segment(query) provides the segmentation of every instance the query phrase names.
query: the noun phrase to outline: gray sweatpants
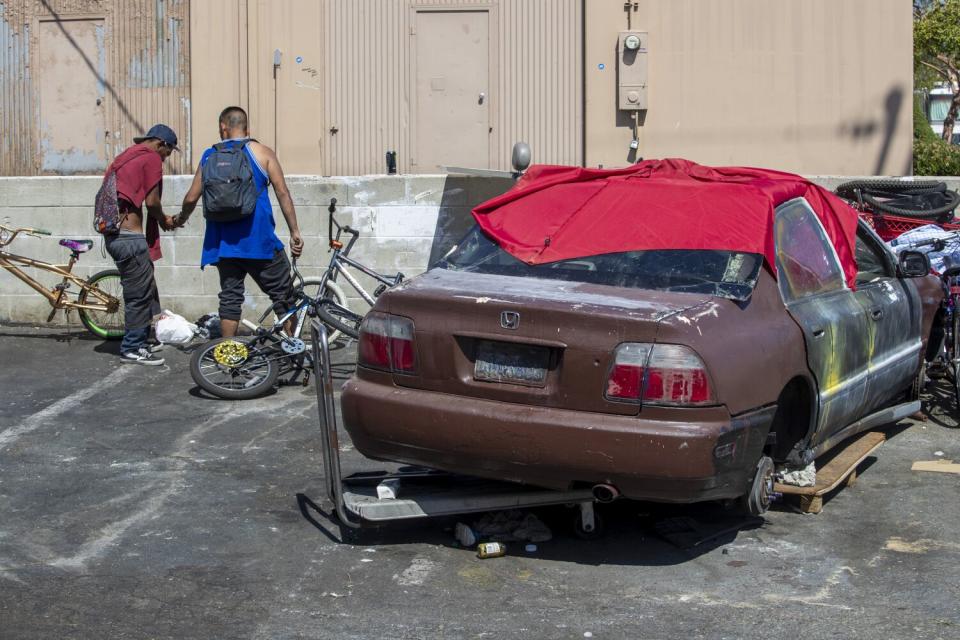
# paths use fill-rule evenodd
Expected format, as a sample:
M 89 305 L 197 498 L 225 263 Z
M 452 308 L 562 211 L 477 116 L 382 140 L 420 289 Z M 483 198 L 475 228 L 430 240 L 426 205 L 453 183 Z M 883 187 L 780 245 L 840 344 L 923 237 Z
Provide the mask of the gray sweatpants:
M 106 236 L 105 241 L 106 250 L 114 260 L 120 273 L 125 311 L 125 332 L 121 347 L 121 353 L 135 352 L 144 345 L 149 335 L 152 318 L 161 313 L 158 291 L 154 276 L 154 265 L 150 258 L 145 236 L 137 233 L 122 232 L 115 236 Z

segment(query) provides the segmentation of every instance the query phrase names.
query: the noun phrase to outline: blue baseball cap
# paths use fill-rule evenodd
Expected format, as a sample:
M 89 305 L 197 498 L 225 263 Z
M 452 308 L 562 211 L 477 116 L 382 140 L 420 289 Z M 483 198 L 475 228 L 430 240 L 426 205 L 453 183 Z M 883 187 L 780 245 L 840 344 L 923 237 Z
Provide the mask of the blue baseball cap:
M 177 146 L 178 139 L 174 131 L 166 125 L 162 124 L 157 124 L 150 128 L 148 132 L 142 136 L 134 137 L 133 139 L 134 143 L 140 143 L 149 139 L 158 139 L 179 152 L 180 150 Z

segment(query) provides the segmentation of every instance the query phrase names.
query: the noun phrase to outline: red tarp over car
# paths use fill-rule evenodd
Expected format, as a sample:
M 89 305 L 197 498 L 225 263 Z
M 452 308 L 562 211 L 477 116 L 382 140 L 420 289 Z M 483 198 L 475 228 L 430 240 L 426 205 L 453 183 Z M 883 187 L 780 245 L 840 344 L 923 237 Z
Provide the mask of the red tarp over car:
M 594 255 L 639 250 L 674 249 L 727 250 L 763 254 L 772 273 L 776 273 L 773 228 L 774 207 L 795 197 L 805 197 L 819 218 L 835 248 L 850 288 L 855 289 L 856 264 L 855 257 L 856 212 L 837 196 L 797 175 L 764 169 L 737 167 L 707 167 L 682 159 L 647 160 L 623 169 L 593 169 L 538 164 L 530 168 L 511 190 L 476 207 L 472 213 L 483 231 L 511 255 L 532 265 Z

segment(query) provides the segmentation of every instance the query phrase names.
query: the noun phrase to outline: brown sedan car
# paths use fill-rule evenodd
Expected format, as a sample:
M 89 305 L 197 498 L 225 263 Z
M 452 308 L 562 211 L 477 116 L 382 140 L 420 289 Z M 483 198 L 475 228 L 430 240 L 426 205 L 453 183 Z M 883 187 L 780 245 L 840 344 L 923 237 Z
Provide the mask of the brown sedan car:
M 916 412 L 922 349 L 941 295 L 939 285 L 921 254 L 896 257 L 864 223 L 856 227 L 856 282 L 852 288 L 824 225 L 805 196 L 770 202 L 771 237 L 776 266 L 760 253 L 732 250 L 661 246 L 594 254 L 537 263 L 518 259 L 479 224 L 430 271 L 382 295 L 361 327 L 357 373 L 345 385 L 341 399 L 345 425 L 358 451 L 369 457 L 558 489 L 591 485 L 598 499 L 627 498 L 670 502 L 739 499 L 747 512 L 764 512 L 775 463 L 804 464 L 851 434 Z M 723 227 L 725 213 L 717 210 L 712 225 Z M 744 199 L 757 196 L 744 185 Z

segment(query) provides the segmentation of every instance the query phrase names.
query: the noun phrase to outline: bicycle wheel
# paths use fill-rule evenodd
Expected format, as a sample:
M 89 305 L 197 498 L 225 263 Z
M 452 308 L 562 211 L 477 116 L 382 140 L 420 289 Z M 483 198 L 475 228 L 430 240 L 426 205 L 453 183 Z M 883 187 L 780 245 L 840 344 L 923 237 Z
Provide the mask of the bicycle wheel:
M 364 316 L 355 313 L 327 299 L 321 303 L 317 310 L 319 317 L 324 323 L 333 328 L 354 339 L 358 339 L 360 325 Z
M 303 290 L 305 295 L 313 299 L 319 299 L 328 298 L 332 300 L 339 306 L 345 309 L 348 308 L 346 296 L 340 286 L 333 282 L 328 281 L 322 289 L 323 278 L 319 277 L 308 277 L 303 279 Z M 328 336 L 328 341 L 332 343 L 340 336 L 341 332 L 334 327 L 330 327 L 332 331 Z
M 269 350 L 260 350 L 253 339 L 220 338 L 207 343 L 193 352 L 190 363 L 190 373 L 195 383 L 207 392 L 224 399 L 251 399 L 264 394 L 273 387 L 279 374 L 279 367 L 276 361 L 270 358 Z
M 89 278 L 87 282 L 89 286 L 117 299 L 119 303 L 117 310 L 113 312 L 84 309 L 79 309 L 79 316 L 82 323 L 90 332 L 100 338 L 110 340 L 117 340 L 122 338 L 124 334 L 124 324 L 125 314 L 120 274 L 118 270 L 112 269 L 99 272 Z M 79 304 L 100 304 L 102 302 L 85 289 L 79 293 L 78 300 Z
M 837 195 L 850 199 L 856 199 L 856 191 L 871 190 L 895 192 L 927 193 L 945 190 L 945 183 L 935 180 L 920 180 L 873 179 L 869 180 L 857 180 L 844 183 L 838 186 L 834 191 Z

